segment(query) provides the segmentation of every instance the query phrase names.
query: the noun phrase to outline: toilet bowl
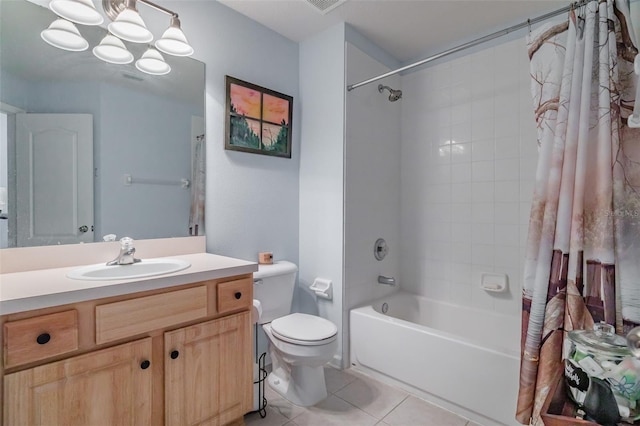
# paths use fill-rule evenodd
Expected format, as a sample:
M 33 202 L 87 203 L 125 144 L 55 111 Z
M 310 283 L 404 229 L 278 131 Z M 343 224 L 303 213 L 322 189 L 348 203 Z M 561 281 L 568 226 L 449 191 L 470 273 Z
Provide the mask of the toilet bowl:
M 311 406 L 325 399 L 327 395 L 323 366 L 332 359 L 338 347 L 337 328 L 331 321 L 317 316 L 300 313 L 289 313 L 297 269 L 297 265 L 283 261 L 272 265 L 259 265 L 259 271 L 254 274 L 254 298 L 260 301 L 263 311 L 263 316 L 260 321 L 263 325 L 263 329 L 269 341 L 269 352 L 272 362 L 272 371 L 268 377 L 269 386 L 289 401 L 300 406 Z
M 272 371 L 268 378 L 269 385 L 277 392 L 292 403 L 301 406 L 311 406 L 325 399 L 327 395 L 323 366 L 332 359 L 337 349 L 337 327 L 329 321 L 322 318 L 305 314 L 295 313 L 275 320 L 270 324 L 264 324 L 263 328 L 269 339 L 270 346 L 269 350 L 272 361 Z

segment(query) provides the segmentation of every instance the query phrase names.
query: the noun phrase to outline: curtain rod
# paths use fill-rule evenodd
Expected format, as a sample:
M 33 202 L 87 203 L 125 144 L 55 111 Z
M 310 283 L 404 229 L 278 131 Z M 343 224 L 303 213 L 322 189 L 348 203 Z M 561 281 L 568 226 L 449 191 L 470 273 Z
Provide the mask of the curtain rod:
M 347 92 L 365 85 L 419 66 L 443 57 L 475 46 L 491 40 L 508 34 L 512 32 L 532 25 L 569 11 L 573 8 L 577 8 L 586 4 L 591 0 L 581 0 L 570 5 L 525 21 L 507 28 L 490 34 L 426 58 L 416 62 L 388 72 L 366 80 L 353 84 L 347 86 Z

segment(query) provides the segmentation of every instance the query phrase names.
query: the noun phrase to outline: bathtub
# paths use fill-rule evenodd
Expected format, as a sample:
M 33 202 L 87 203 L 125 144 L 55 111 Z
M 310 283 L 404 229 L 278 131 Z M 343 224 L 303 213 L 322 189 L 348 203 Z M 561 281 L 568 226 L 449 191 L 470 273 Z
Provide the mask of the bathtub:
M 441 302 L 404 292 L 398 292 L 366 306 L 350 310 L 350 336 L 351 362 L 356 368 L 369 373 L 375 377 L 404 388 L 444 408 L 484 425 L 518 425 L 514 417 L 518 390 L 519 366 L 520 318 Z

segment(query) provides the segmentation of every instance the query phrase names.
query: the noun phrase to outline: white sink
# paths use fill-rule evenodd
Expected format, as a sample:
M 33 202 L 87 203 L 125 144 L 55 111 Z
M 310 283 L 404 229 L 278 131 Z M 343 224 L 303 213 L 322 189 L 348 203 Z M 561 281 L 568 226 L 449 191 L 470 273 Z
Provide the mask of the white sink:
M 84 280 L 116 280 L 142 278 L 177 272 L 185 269 L 191 266 L 189 262 L 178 259 L 147 259 L 135 264 L 125 265 L 114 265 L 108 266 L 104 263 L 85 266 L 69 271 L 66 275 L 69 279 Z

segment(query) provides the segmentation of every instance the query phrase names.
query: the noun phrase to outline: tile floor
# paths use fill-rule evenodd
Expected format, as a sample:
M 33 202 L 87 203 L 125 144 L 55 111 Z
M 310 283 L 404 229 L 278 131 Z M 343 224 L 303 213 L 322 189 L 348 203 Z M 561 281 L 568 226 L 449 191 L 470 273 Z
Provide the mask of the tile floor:
M 327 366 L 325 373 L 327 388 L 329 395 L 327 399 L 312 407 L 299 407 L 281 397 L 266 384 L 267 414 L 265 418 L 261 418 L 258 413 L 252 413 L 245 416 L 246 426 L 368 426 L 372 425 L 393 426 L 479 426 L 478 424 L 431 404 L 398 388 L 380 382 L 352 369 L 341 371 Z

